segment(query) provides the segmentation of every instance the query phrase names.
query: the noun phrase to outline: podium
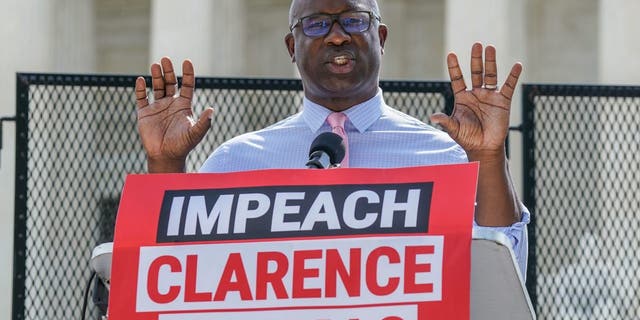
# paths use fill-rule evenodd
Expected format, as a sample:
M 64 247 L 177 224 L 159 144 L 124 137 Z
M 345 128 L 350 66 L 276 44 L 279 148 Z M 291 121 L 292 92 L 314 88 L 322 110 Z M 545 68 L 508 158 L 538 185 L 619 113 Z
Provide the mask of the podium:
M 511 249 L 508 238 L 502 233 L 485 230 L 474 230 L 472 237 L 471 256 L 471 319 L 478 320 L 486 319 L 501 320 L 536 319 L 530 300 L 523 283 L 515 257 Z M 91 261 L 91 267 L 108 286 L 110 280 L 112 252 L 113 248 L 112 242 L 99 245 L 94 249 Z
M 470 303 L 471 319 L 515 320 L 536 319 L 534 311 L 524 285 L 524 279 L 521 275 L 509 240 L 504 234 L 487 230 L 474 230 L 472 235 L 471 256 L 471 290 Z

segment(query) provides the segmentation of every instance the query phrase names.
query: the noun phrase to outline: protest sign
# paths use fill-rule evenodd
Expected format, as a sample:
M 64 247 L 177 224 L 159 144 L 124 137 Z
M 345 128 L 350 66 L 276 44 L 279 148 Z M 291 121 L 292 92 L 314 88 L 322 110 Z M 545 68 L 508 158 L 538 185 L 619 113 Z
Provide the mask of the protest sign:
M 125 184 L 117 218 L 108 317 L 115 319 L 235 319 L 239 320 L 268 319 L 328 319 L 361 320 L 462 319 L 469 319 L 470 243 L 478 164 L 466 164 L 390 169 L 272 170 L 214 174 L 129 175 Z

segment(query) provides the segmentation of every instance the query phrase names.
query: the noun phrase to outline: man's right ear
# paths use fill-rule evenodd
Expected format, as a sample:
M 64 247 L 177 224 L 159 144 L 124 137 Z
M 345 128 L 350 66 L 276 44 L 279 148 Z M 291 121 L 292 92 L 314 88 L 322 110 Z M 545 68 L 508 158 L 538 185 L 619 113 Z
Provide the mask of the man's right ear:
M 288 33 L 284 38 L 285 44 L 289 53 L 293 63 L 295 63 L 296 62 L 295 57 L 295 41 L 292 33 Z

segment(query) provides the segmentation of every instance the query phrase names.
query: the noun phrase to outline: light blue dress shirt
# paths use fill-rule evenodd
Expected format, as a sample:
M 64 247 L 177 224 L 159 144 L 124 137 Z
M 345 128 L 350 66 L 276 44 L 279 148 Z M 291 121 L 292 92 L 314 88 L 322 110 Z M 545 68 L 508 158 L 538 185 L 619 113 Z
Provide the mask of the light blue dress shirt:
M 349 167 L 354 168 L 387 168 L 464 163 L 468 162 L 465 151 L 450 138 L 447 134 L 390 107 L 384 102 L 382 91 L 378 90 L 377 95 L 365 102 L 350 108 L 343 112 L 349 117 L 345 127 L 349 143 Z M 309 100 L 304 98 L 302 111 L 264 129 L 244 134 L 231 139 L 218 147 L 209 157 L 200 169 L 200 172 L 228 172 L 280 168 L 304 168 L 308 158 L 310 144 L 318 134 L 331 130 L 325 120 L 332 111 Z M 522 206 L 522 220 L 509 227 L 481 227 L 474 222 L 474 228 L 500 231 L 510 238 L 523 278 L 526 274 L 527 248 L 526 225 L 529 221 L 529 212 Z

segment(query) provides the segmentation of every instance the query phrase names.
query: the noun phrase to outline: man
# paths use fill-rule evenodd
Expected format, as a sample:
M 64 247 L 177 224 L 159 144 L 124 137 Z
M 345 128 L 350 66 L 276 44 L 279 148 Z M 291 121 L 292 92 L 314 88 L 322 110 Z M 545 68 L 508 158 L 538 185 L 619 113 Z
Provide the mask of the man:
M 522 69 L 521 64 L 515 64 L 503 86 L 498 89 L 495 47 L 487 46 L 483 53 L 483 46 L 477 42 L 472 48 L 471 69 L 471 90 L 467 89 L 456 55 L 448 54 L 447 62 L 455 98 L 453 115 L 433 114 L 430 121 L 442 126 L 448 135 L 387 106 L 378 87 L 380 66 L 388 29 L 381 21 L 378 5 L 375 0 L 293 0 L 289 16 L 290 33 L 285 36 L 285 42 L 292 60 L 297 66 L 301 76 L 305 95 L 303 111 L 267 128 L 231 139 L 216 149 L 202 167 L 200 172 L 224 172 L 274 168 L 303 168 L 308 158 L 309 145 L 315 136 L 331 129 L 325 120 L 331 113 L 341 113 L 347 116 L 345 127 L 349 143 L 349 167 L 401 167 L 479 161 L 480 165 L 475 218 L 476 228 L 488 227 L 505 233 L 512 241 L 521 271 L 525 271 L 527 246 L 524 228 L 529 219 L 528 214 L 517 198 L 510 178 L 504 144 L 507 135 L 511 99 Z M 191 61 L 183 62 L 183 86 L 177 95 L 176 80 L 171 61 L 164 57 L 159 64 L 152 64 L 151 70 L 155 102 L 149 104 L 144 77 L 137 78 L 136 93 L 138 109 L 138 126 L 147 156 L 149 173 L 184 172 L 187 155 L 209 130 L 213 109 L 206 109 L 197 121 L 193 118 L 191 106 L 195 80 Z

